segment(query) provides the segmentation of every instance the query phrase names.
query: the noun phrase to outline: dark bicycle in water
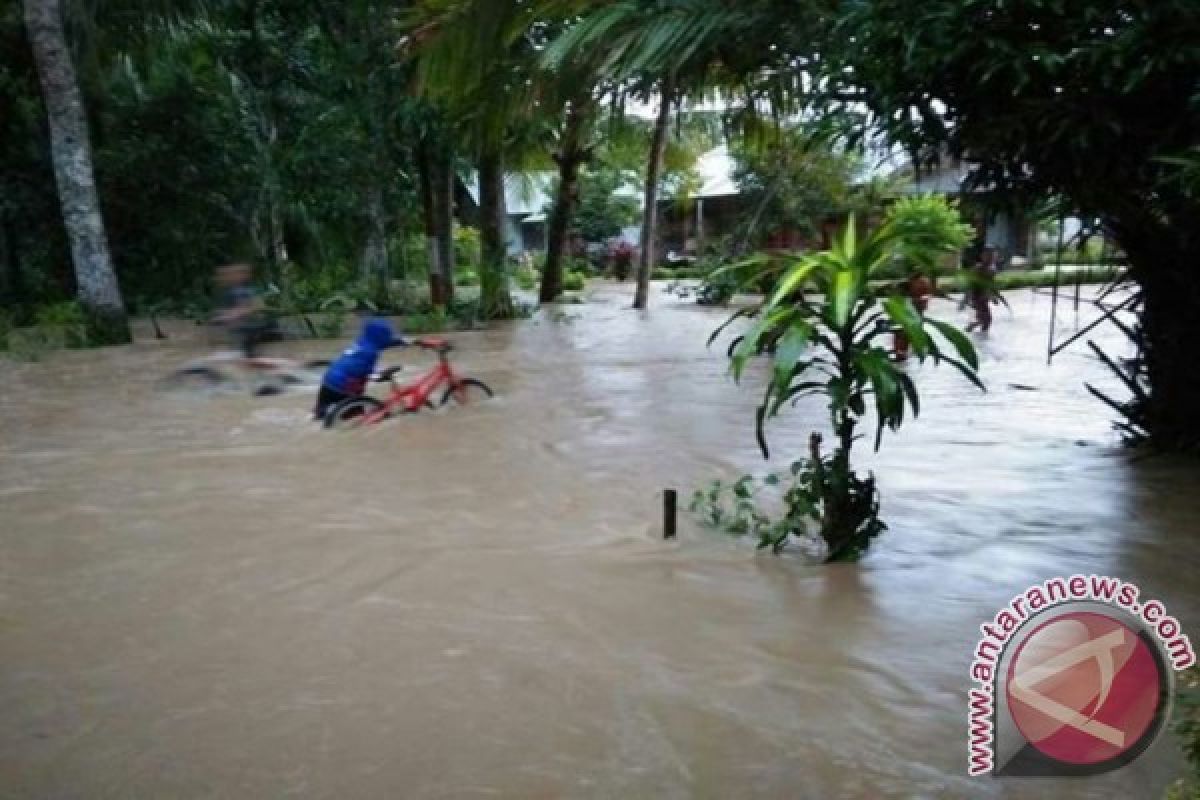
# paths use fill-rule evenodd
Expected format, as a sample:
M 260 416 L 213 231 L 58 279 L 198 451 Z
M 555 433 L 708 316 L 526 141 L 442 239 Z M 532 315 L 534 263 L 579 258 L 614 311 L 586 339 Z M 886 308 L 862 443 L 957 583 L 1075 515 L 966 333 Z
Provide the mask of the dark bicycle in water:
M 321 371 L 332 363 L 328 360 L 317 359 L 302 361 L 287 358 L 248 356 L 236 350 L 211 354 L 186 364 L 169 375 L 166 381 L 167 387 L 184 389 L 249 388 L 257 395 L 277 394 L 288 387 L 317 385 L 320 381 Z

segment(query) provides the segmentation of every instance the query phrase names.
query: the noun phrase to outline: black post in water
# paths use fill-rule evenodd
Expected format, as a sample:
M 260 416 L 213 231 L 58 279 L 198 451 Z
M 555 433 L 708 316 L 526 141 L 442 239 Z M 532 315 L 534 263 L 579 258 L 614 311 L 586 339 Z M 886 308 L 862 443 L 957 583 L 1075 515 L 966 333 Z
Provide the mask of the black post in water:
M 673 489 L 665 489 L 664 494 L 664 539 L 674 539 L 676 536 L 676 520 L 677 492 Z

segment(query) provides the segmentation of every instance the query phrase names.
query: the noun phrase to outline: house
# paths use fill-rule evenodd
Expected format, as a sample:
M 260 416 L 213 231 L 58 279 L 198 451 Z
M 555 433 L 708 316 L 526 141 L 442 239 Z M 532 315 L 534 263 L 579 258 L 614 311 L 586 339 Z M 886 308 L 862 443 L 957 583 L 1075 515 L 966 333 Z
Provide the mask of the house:
M 546 248 L 548 213 L 553 204 L 557 173 L 549 171 L 522 173 L 511 173 L 505 176 L 505 236 L 508 254 L 514 258 L 530 252 L 544 252 Z M 458 201 L 460 217 L 465 224 L 478 227 L 479 213 L 479 184 L 477 174 L 473 173 L 460 184 Z
M 985 189 L 966 190 L 965 185 L 971 166 L 963 161 L 947 157 L 941 159 L 935 167 L 914 172 L 910 167 L 911 183 L 900 191 L 909 195 L 936 193 L 959 199 L 960 210 L 967 222 L 975 227 L 977 232 L 977 245 L 987 245 L 997 249 L 1002 264 L 1009 264 L 1012 260 L 1025 261 L 1035 259 L 1037 250 L 1037 223 L 1022 209 L 995 210 L 989 207 L 989 192 Z

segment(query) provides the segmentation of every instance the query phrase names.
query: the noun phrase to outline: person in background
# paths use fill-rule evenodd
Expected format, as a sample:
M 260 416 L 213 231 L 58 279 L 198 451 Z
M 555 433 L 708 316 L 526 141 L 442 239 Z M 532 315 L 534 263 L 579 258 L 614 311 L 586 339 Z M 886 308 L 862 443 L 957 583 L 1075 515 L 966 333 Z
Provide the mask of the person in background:
M 259 297 L 252 284 L 252 272 L 249 264 L 235 263 L 217 268 L 216 279 L 218 289 L 217 310 L 213 320 L 225 329 L 230 339 L 246 359 L 256 358 L 258 348 L 267 338 L 271 326 Z
M 407 341 L 395 336 L 389 323 L 382 319 L 369 319 L 364 324 L 359 336 L 351 347 L 347 349 L 330 365 L 323 378 L 314 409 L 314 419 L 322 421 L 330 408 L 345 399 L 362 395 L 370 378 L 375 371 L 380 353 L 387 348 L 407 346 Z
M 975 317 L 966 329 L 969 333 L 977 329 L 985 333 L 989 332 L 992 321 L 992 315 L 990 307 L 993 301 L 994 289 L 994 279 L 996 272 L 996 247 L 989 245 L 982 249 L 978 262 L 968 273 L 968 285 L 964 298 L 974 311 Z
M 918 312 L 923 315 L 928 307 L 930 298 L 934 291 L 934 286 L 928 277 L 919 271 L 911 273 L 904 285 L 905 291 Z M 893 342 L 894 356 L 897 361 L 906 361 L 909 355 L 910 342 L 903 330 L 897 330 L 894 334 Z

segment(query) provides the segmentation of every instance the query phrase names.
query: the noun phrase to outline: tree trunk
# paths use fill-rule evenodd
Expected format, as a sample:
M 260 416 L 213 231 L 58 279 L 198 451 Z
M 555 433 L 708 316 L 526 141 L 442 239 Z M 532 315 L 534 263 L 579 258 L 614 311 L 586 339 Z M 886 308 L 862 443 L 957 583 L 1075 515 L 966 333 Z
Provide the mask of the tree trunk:
M 65 37 L 59 0 L 24 0 L 24 18 L 42 89 L 51 135 L 51 150 L 57 187 L 65 226 L 70 244 L 79 297 L 91 317 L 94 337 L 100 343 L 128 342 L 131 338 L 127 317 L 109 250 L 96 188 L 83 102 Z
M 452 156 L 448 153 L 442 153 L 435 157 L 433 176 L 434 221 L 435 247 L 437 252 L 436 263 L 440 269 L 439 280 L 441 288 L 441 298 L 444 305 L 453 304 L 455 292 L 454 197 L 456 178 Z
M 510 317 L 512 313 L 512 302 L 509 290 L 506 265 L 507 251 L 505 236 L 506 211 L 505 207 L 503 161 L 499 153 L 486 150 L 481 155 L 479 163 L 480 196 L 481 270 L 481 312 L 484 317 L 492 319 Z
M 637 309 L 646 309 L 650 277 L 655 261 L 655 245 L 657 237 L 659 188 L 675 87 L 673 76 L 666 76 L 660 84 L 661 101 L 653 136 L 647 169 L 642 227 L 637 275 L 637 285 L 633 307 Z
M 1133 272 L 1143 292 L 1144 308 L 1141 321 L 1144 343 L 1144 354 L 1150 388 L 1148 401 L 1137 410 L 1155 448 L 1166 450 L 1200 450 L 1200 436 L 1196 424 L 1197 411 L 1200 407 L 1200 371 L 1195 367 L 1200 348 L 1200 328 L 1195 321 L 1200 305 L 1200 287 L 1193 278 L 1194 266 L 1200 262 L 1200 239 L 1185 229 L 1175 230 L 1168 226 L 1141 221 L 1126 227 L 1115 226 L 1118 241 L 1128 256 Z
M 586 159 L 584 143 L 590 109 L 590 97 L 582 103 L 572 103 L 567 115 L 560 153 L 556 157 L 559 169 L 559 185 L 547 233 L 547 251 L 539 295 L 540 303 L 553 302 L 562 292 L 563 265 L 567 254 L 570 225 L 579 197 L 579 169 Z
M 452 157 L 423 141 L 418 146 L 417 155 L 428 267 L 431 303 L 436 307 L 445 307 L 454 301 L 454 271 L 453 210 L 455 177 Z
M 422 216 L 427 258 L 429 286 L 431 302 L 436 307 L 444 306 L 446 301 L 442 281 L 442 273 L 437 232 L 437 213 L 434 186 L 436 180 L 434 160 L 430 156 L 428 146 L 423 141 L 418 144 L 416 153 L 419 182 L 419 194 L 422 207 Z
M 364 283 L 385 280 L 388 266 L 387 229 L 387 216 L 384 202 L 383 187 L 376 182 L 367 189 L 366 204 L 366 211 L 368 227 L 367 235 L 360 261 L 360 271 Z
M 16 231 L 6 207 L 0 202 L 0 260 L 4 264 L 5 278 L 0 283 L 0 303 L 19 309 L 25 305 L 26 301 L 25 283 L 20 261 L 19 244 Z

